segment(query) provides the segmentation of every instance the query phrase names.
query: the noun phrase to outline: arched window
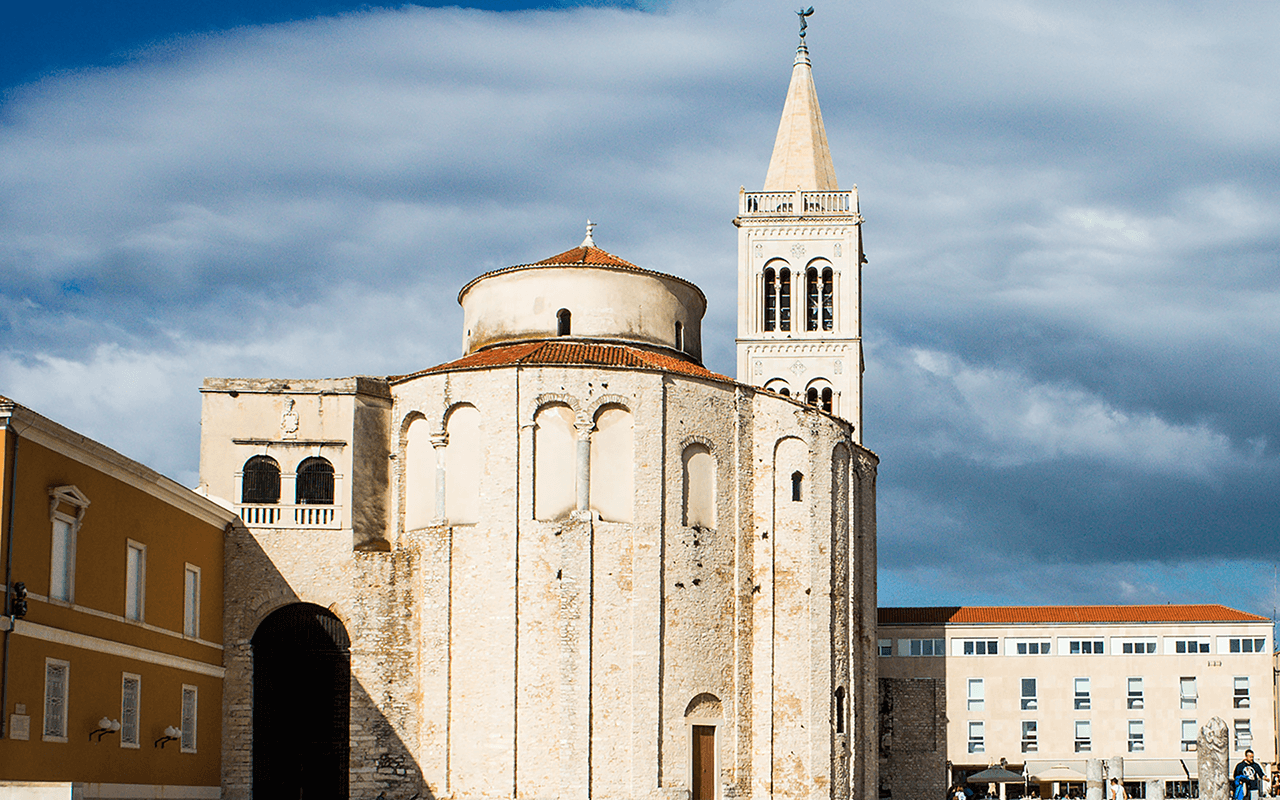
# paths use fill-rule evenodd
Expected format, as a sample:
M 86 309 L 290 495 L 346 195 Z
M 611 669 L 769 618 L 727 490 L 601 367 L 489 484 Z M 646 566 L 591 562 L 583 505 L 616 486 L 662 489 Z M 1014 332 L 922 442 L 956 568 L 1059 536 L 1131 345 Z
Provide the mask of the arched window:
M 332 464 L 326 459 L 319 457 L 312 457 L 304 460 L 298 467 L 296 473 L 296 503 L 300 505 L 306 504 L 317 505 L 332 505 L 334 501 L 335 472 Z
M 819 278 L 817 268 L 810 267 L 806 272 L 806 308 L 805 331 L 818 331 L 820 302 L 819 291 Z
M 822 331 L 832 331 L 834 326 L 833 313 L 833 272 L 831 268 L 827 268 L 822 271 L 821 284 L 821 317 Z
M 833 413 L 833 393 L 832 389 L 828 387 L 823 389 L 821 393 L 821 406 L 824 411 L 831 413 Z
M 557 313 L 557 335 L 562 336 L 566 336 L 571 334 L 571 312 L 567 309 L 560 309 Z
M 806 393 L 806 402 L 811 405 L 818 405 L 818 390 L 811 386 Z
M 783 386 L 779 391 L 780 394 L 784 396 L 790 397 L 791 393 L 789 387 Z
M 792 490 L 791 497 L 792 501 L 797 502 L 802 501 L 802 492 L 803 474 L 797 471 L 792 473 L 791 478 Z
M 779 330 L 786 331 L 791 331 L 791 273 L 789 269 L 784 268 L 779 271 Z
M 768 267 L 764 272 L 764 331 L 775 331 L 777 319 L 777 295 L 776 274 L 774 269 Z
M 563 404 L 551 404 L 538 410 L 534 418 L 534 519 L 549 521 L 567 517 L 574 510 L 576 502 L 576 438 L 574 426 L 575 416 L 571 408 Z
M 681 322 L 677 321 L 675 324 L 675 346 L 677 350 L 683 351 L 683 326 Z
M 683 453 L 684 474 L 683 479 L 683 524 L 688 527 L 716 528 L 715 478 L 716 474 L 715 461 L 707 445 L 700 443 L 693 443 L 686 447 Z
M 242 472 L 242 493 L 241 502 L 247 504 L 274 504 L 279 503 L 281 476 L 280 467 L 275 460 L 267 456 L 254 456 L 245 463 Z
M 840 734 L 845 733 L 845 690 L 843 686 L 840 686 L 835 689 L 835 733 Z

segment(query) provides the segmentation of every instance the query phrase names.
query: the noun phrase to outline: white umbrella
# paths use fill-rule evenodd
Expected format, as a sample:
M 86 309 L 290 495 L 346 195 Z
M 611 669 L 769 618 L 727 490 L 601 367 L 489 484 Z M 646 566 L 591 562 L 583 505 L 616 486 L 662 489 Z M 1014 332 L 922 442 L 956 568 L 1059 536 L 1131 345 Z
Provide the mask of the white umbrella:
M 1065 765 L 1059 764 L 1049 769 L 1032 776 L 1030 780 L 1038 782 L 1081 782 L 1087 780 L 1085 775 Z

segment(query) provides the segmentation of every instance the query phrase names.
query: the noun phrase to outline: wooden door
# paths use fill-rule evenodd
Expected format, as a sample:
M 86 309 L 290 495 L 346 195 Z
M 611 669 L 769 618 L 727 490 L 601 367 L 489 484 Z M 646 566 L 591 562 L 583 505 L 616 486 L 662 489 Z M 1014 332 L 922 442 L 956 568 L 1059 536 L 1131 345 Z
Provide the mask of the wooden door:
M 693 725 L 692 730 L 692 800 L 716 800 L 716 769 L 715 726 Z

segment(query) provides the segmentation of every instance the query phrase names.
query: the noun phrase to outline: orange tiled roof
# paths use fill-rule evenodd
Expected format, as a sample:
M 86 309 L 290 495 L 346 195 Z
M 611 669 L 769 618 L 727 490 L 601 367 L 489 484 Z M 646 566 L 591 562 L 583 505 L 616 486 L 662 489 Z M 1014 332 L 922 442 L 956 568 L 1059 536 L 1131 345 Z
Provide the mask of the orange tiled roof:
M 626 346 L 573 341 L 555 340 L 515 344 L 488 348 L 454 361 L 409 374 L 387 378 L 392 383 L 434 373 L 519 365 L 570 365 L 601 366 L 666 371 L 723 382 L 734 382 L 730 378 L 712 372 L 697 364 L 668 355 Z
M 971 606 L 878 608 L 878 622 L 883 625 L 933 624 L 1113 623 L 1160 622 L 1267 622 L 1269 618 L 1233 609 L 1219 604 L 1170 604 L 1164 605 L 1038 606 Z
M 640 267 L 600 248 L 592 246 L 579 246 L 540 261 L 492 270 L 475 277 L 461 288 L 458 295 L 459 303 L 473 285 L 486 278 L 518 270 L 566 266 L 600 267 L 644 274 L 676 281 L 691 288 L 702 301 L 704 308 L 706 304 L 705 296 L 695 284 L 676 276 Z

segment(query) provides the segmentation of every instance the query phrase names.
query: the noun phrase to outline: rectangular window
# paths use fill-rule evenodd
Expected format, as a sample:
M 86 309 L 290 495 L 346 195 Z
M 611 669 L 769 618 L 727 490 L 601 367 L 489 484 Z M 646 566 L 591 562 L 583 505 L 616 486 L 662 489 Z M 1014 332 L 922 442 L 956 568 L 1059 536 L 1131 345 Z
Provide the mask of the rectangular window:
M 1143 720 L 1128 720 L 1128 752 L 1144 752 L 1144 725 Z
M 1243 639 L 1233 638 L 1229 640 L 1229 651 L 1232 653 L 1260 653 L 1265 651 L 1265 639 L 1261 638 L 1245 638 Z
M 1021 751 L 1025 753 L 1038 751 L 1038 725 L 1037 721 L 1031 720 L 1024 720 L 1021 724 L 1022 731 L 1021 740 Z
M 1252 747 L 1251 722 L 1249 719 L 1235 719 L 1233 728 L 1234 730 L 1235 751 L 1243 751 Z
M 1180 707 L 1183 709 L 1195 709 L 1197 706 L 1198 695 L 1196 681 L 1196 677 L 1182 677 L 1180 680 Z
M 183 684 L 182 691 L 181 718 L 181 735 L 180 748 L 181 752 L 190 753 L 196 752 L 197 742 L 197 719 L 198 691 L 197 687 Z
M 1245 676 L 1236 676 L 1234 680 L 1233 705 L 1236 708 L 1246 708 L 1250 707 L 1249 677 Z
M 1182 752 L 1196 752 L 1198 739 L 1198 727 L 1195 720 L 1181 720 L 1181 748 Z
M 1079 720 L 1075 722 L 1074 748 L 1075 752 L 1091 752 L 1091 728 L 1090 721 L 1086 720 Z
M 1037 689 L 1037 678 L 1023 678 L 1021 681 L 1021 710 L 1034 710 L 1038 708 Z
M 73 519 L 55 512 L 52 522 L 52 541 L 50 586 L 49 597 L 53 600 L 72 602 L 75 555 L 75 528 Z
M 984 681 L 980 678 L 970 678 L 968 681 L 967 698 L 969 711 L 979 711 L 984 710 Z
M 1069 640 L 1069 653 L 1073 655 L 1084 654 L 1104 654 L 1104 648 L 1103 641 L 1099 640 Z
M 1127 655 L 1148 654 L 1152 654 L 1156 653 L 1157 645 L 1155 639 L 1149 640 L 1141 640 L 1123 641 L 1121 644 L 1121 653 Z
M 1203 640 L 1174 640 L 1174 650 L 1175 654 L 1185 654 L 1210 653 L 1210 642 L 1207 638 Z
M 139 730 L 140 686 L 141 680 L 139 675 L 124 673 L 122 678 L 120 746 L 127 748 L 136 748 L 140 747 L 139 738 Z
M 69 662 L 46 658 L 44 704 L 43 741 L 67 742 L 67 715 L 69 672 Z
M 1145 700 L 1144 693 L 1143 677 L 1129 677 L 1127 683 L 1128 687 L 1127 698 L 1127 705 L 1128 709 L 1143 709 Z
M 129 540 L 127 544 L 126 570 L 125 619 L 142 621 L 145 604 L 145 545 Z
M 200 568 L 186 563 L 184 579 L 184 635 L 192 637 L 199 637 L 200 607 L 200 584 L 201 572 Z
M 1015 647 L 1017 655 L 1046 655 L 1050 654 L 1050 641 L 1018 641 Z
M 945 642 L 941 639 L 910 639 L 909 644 L 908 656 L 942 656 L 945 652 Z
M 964 640 L 962 643 L 962 651 L 963 655 L 998 655 L 998 640 Z
M 1074 708 L 1077 710 L 1087 710 L 1091 709 L 1091 701 L 1090 678 L 1086 677 L 1074 678 Z
M 984 722 L 980 721 L 970 721 L 968 724 L 969 737 L 968 738 L 968 753 L 981 753 L 985 752 Z
M 886 639 L 878 639 L 878 651 L 880 657 L 888 657 L 892 656 L 892 640 Z

